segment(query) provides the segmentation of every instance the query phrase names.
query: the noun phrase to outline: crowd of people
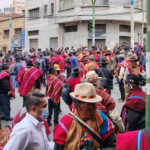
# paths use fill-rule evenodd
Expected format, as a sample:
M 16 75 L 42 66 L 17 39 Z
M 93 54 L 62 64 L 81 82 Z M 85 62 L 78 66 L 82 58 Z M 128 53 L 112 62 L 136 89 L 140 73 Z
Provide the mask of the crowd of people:
M 117 43 L 112 51 L 109 47 L 95 44 L 90 50 L 87 46 L 84 46 L 75 50 L 73 45 L 70 50 L 67 46 L 64 50 L 63 46 L 56 51 L 51 50 L 42 51 L 39 48 L 37 52 L 33 47 L 29 52 L 24 52 L 24 54 L 18 50 L 14 52 L 8 51 L 5 57 L 1 51 L 0 54 L 0 112 L 4 113 L 2 120 L 8 121 L 12 121 L 12 127 L 13 129 L 8 142 L 4 147 L 3 150 L 76 150 L 80 149 L 83 150 L 116 150 L 133 150 L 137 149 L 146 150 L 150 149 L 149 143 L 150 129 L 145 129 L 145 111 L 146 95 L 142 88 L 145 84 L 146 70 L 146 61 L 145 46 L 141 47 L 137 42 L 133 49 L 125 41 L 120 47 Z M 10 99 L 15 99 L 15 88 L 22 98 L 22 106 L 23 106 L 13 119 L 11 116 L 11 112 Z M 124 103 L 121 114 L 117 111 L 115 99 L 111 95 L 114 86 L 114 77 L 120 91 L 120 99 L 118 99 L 118 103 Z M 59 114 L 61 111 L 60 104 L 63 99 L 67 106 L 71 111 L 60 119 Z M 53 140 L 50 142 L 49 136 L 51 132 L 49 128 L 53 123 L 52 120 L 53 109 L 54 111 L 54 119 Z M 45 93 L 40 92 L 43 87 L 45 89 Z

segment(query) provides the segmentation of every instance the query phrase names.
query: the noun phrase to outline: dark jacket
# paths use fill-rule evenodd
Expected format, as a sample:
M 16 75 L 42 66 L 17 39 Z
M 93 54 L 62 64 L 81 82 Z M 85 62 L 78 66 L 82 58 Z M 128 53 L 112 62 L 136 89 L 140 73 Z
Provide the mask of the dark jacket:
M 0 81 L 0 94 L 8 94 L 8 91 L 10 91 L 10 88 L 9 77 L 5 77 L 1 80 Z
M 139 112 L 130 108 L 127 108 L 127 115 L 128 113 L 127 121 L 128 119 L 127 125 L 126 132 L 137 130 L 140 130 L 145 128 L 145 112 L 141 113 L 143 112 Z
M 105 65 L 101 65 L 101 67 L 97 69 L 97 73 L 99 77 L 103 77 L 107 79 L 107 83 L 108 87 L 112 87 L 113 75 L 110 69 Z

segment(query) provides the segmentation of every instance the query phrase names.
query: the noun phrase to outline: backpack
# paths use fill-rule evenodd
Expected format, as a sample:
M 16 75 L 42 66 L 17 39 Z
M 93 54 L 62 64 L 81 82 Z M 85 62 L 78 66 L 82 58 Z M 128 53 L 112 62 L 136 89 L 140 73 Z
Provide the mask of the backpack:
M 43 65 L 42 64 L 43 59 L 38 59 L 40 58 L 36 59 L 36 61 L 40 63 L 40 67 L 41 69 Z
M 67 105 L 71 105 L 72 103 L 72 99 L 69 93 L 71 92 L 70 82 L 70 78 L 69 77 L 67 84 L 65 84 L 62 90 L 62 98 Z
M 14 75 L 16 73 L 15 68 L 16 64 L 15 63 L 11 65 L 10 68 L 9 74 L 12 75 Z

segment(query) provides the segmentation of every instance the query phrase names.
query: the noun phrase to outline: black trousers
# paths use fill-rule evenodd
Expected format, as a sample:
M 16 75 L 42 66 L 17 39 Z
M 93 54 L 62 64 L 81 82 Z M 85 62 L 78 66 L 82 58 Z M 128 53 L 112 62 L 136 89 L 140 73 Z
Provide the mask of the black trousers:
M 43 72 L 42 82 L 44 86 L 45 88 L 46 86 L 46 79 L 45 78 L 46 74 L 47 73 Z
M 67 80 L 71 75 L 71 67 L 69 68 L 67 68 Z
M 11 118 L 10 115 L 11 110 L 10 103 L 10 97 L 6 94 L 0 94 L 0 112 L 3 112 L 4 114 L 4 119 L 10 119 Z
M 57 104 L 50 100 L 48 102 L 49 115 L 47 119 L 47 122 L 50 123 L 52 118 L 52 112 L 54 108 L 54 125 L 55 127 L 58 123 L 58 119 L 60 107 L 60 102 L 58 103 Z
M 124 83 L 122 79 L 120 83 L 119 81 L 119 88 L 121 95 L 121 99 L 124 100 L 125 100 L 125 94 Z
M 23 107 L 25 107 L 26 103 L 26 97 L 23 97 Z

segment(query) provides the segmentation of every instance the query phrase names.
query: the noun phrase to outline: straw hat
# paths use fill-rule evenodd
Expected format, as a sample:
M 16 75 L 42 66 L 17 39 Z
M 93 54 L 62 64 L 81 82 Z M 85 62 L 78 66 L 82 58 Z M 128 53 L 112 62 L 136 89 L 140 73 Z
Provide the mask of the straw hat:
M 83 56 L 87 56 L 88 54 L 88 52 L 84 51 L 83 52 Z
M 54 64 L 54 68 L 56 68 L 56 70 L 60 70 L 60 66 L 58 64 Z
M 101 101 L 102 101 L 102 97 L 96 94 L 96 91 L 94 87 L 91 83 L 83 83 L 81 84 L 77 84 L 75 87 L 75 88 L 74 92 L 71 92 L 70 95 L 73 99 L 76 99 L 83 102 L 88 103 L 97 103 Z
M 86 74 L 86 79 L 82 81 L 85 82 L 93 82 L 98 80 L 102 77 L 98 77 L 98 75 L 94 72 L 96 71 L 88 71 Z

